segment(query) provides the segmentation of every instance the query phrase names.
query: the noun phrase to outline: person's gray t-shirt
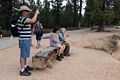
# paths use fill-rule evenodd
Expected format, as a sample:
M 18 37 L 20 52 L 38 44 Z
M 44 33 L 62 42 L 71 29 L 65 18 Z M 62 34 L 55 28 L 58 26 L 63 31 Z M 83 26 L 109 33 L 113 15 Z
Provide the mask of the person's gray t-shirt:
M 56 47 L 58 43 L 53 42 L 53 40 L 54 40 L 58 42 L 59 42 L 59 37 L 58 36 L 54 37 L 53 34 L 55 33 L 51 33 L 50 38 L 50 46 L 52 47 Z

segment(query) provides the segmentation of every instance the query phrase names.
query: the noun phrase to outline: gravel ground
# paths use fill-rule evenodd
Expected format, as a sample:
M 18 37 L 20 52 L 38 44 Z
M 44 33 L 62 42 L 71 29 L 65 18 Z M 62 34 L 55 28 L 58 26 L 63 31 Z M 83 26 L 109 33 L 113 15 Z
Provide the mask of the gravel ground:
M 71 45 L 71 52 L 70 50 L 71 56 L 69 57 L 65 57 L 62 62 L 55 61 L 53 64 L 53 68 L 51 69 L 47 68 L 44 70 L 38 70 L 32 71 L 32 75 L 28 77 L 23 77 L 19 76 L 19 71 L 20 67 L 19 62 L 19 50 L 18 45 L 12 45 L 11 47 L 3 49 L 0 49 L 0 80 L 120 80 L 120 62 L 116 59 L 109 55 L 104 52 L 96 50 L 80 48 L 80 47 L 75 45 L 78 44 L 75 42 L 80 42 L 78 41 L 83 40 L 96 37 L 102 37 L 111 35 L 111 33 L 93 33 L 87 32 L 73 31 L 71 32 L 67 32 L 71 35 L 70 36 L 68 39 Z M 28 64 L 31 65 L 31 58 L 36 52 L 40 50 L 39 48 L 39 50 L 34 47 L 31 47 L 31 56 L 29 60 L 28 58 Z M 45 44 L 49 44 L 49 40 L 47 39 L 43 39 L 41 43 L 42 47 L 48 46 Z M 33 44 L 35 45 L 36 44 L 35 40 L 33 40 Z

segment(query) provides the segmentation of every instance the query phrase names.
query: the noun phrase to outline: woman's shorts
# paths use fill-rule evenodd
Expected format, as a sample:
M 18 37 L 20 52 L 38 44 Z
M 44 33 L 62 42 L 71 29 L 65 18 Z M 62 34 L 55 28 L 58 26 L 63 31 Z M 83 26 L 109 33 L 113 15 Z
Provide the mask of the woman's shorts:
M 19 40 L 19 44 L 20 52 L 20 56 L 23 58 L 28 58 L 30 55 L 30 42 L 31 44 L 30 40 L 31 39 L 27 40 Z
M 36 34 L 36 38 L 37 42 L 39 40 L 41 40 L 41 38 L 42 34 L 39 32 L 37 32 Z

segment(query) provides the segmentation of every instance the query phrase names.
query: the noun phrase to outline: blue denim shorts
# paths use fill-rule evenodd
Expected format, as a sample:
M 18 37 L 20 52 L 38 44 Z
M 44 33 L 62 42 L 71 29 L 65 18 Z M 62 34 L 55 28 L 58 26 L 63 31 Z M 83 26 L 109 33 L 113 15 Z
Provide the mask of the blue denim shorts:
M 23 58 L 28 58 L 30 55 L 30 43 L 31 43 L 30 39 L 28 40 L 19 40 L 19 44 L 20 52 L 20 56 Z

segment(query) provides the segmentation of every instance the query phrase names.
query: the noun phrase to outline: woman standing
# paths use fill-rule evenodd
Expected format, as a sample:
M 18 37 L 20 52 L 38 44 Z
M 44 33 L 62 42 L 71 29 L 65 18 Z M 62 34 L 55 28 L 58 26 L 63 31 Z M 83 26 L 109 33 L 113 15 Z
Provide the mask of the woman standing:
M 33 26 L 33 32 L 35 33 L 37 42 L 37 47 L 35 48 L 39 49 L 40 47 L 40 43 L 42 35 L 43 37 L 42 31 L 43 27 L 41 23 L 40 23 L 38 19 L 35 24 Z

